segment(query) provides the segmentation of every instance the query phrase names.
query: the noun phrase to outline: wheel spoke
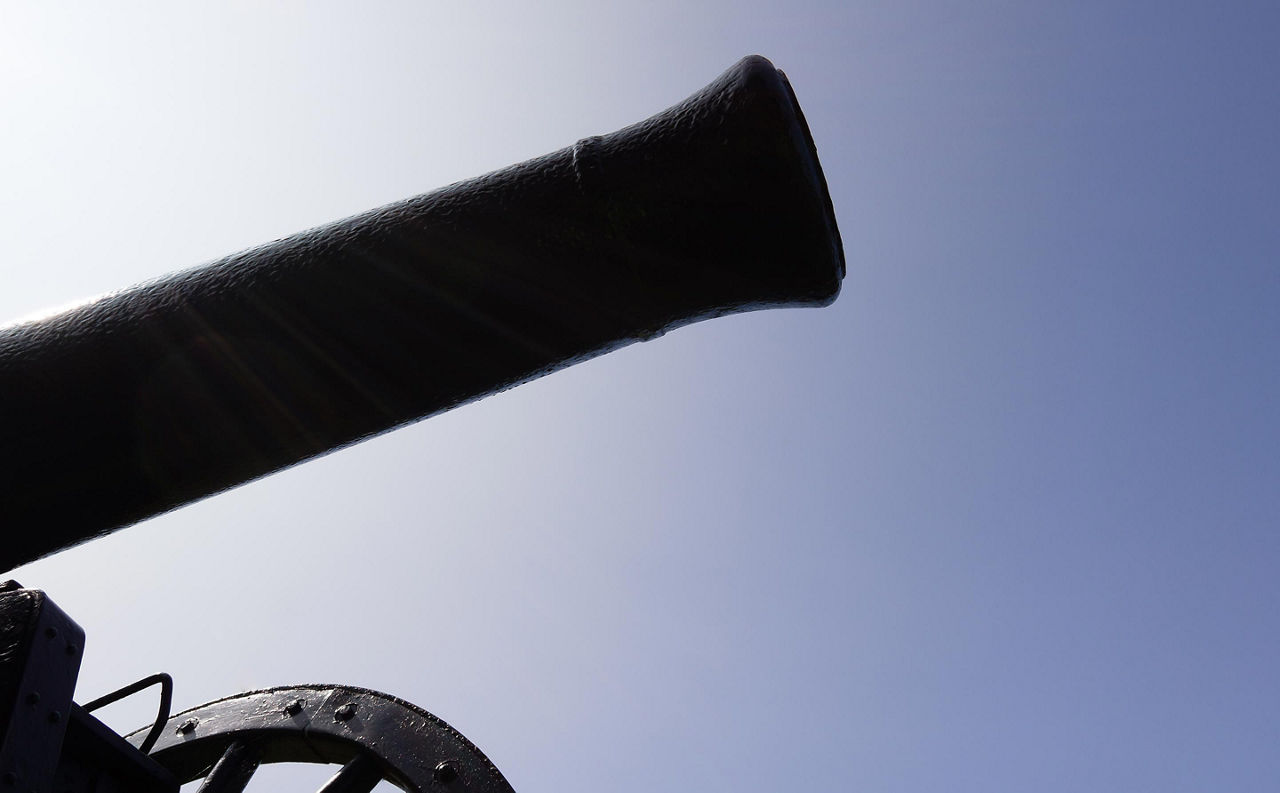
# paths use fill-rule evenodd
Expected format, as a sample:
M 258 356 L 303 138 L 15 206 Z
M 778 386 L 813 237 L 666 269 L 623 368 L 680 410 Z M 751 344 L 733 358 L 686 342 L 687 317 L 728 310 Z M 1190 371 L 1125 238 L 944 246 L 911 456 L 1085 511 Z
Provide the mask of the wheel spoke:
M 344 765 L 317 793 L 369 793 L 384 777 L 377 761 L 369 754 L 361 753 Z
M 242 793 L 259 765 L 261 757 L 258 748 L 241 741 L 233 741 L 227 747 L 218 761 L 200 786 L 198 793 Z

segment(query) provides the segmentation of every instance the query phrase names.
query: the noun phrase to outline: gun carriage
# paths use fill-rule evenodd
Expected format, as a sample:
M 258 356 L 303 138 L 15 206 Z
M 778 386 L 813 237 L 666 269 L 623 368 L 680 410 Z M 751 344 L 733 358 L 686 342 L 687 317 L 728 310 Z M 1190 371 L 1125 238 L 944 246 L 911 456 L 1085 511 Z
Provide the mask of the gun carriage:
M 0 411 L 4 414 L 0 561 L 9 568 L 578 361 L 701 319 L 773 306 L 824 305 L 836 298 L 844 272 L 843 252 L 827 188 L 806 123 L 785 76 L 762 57 L 744 59 L 699 93 L 646 121 L 512 167 L 126 290 L 65 313 L 0 330 Z M 170 715 L 172 680 L 159 674 L 80 707 L 71 701 L 85 634 L 42 593 L 8 582 L 0 593 L 0 789 L 64 793 L 94 790 L 170 791 L 201 776 L 209 793 L 241 790 L 260 763 L 315 762 L 342 765 L 325 792 L 360 793 L 385 778 L 406 790 L 509 791 L 505 778 L 477 748 L 431 713 L 384 694 L 346 686 L 292 686 L 238 695 Z M 153 685 L 160 688 L 160 707 L 154 724 L 122 738 L 92 716 L 93 709 Z

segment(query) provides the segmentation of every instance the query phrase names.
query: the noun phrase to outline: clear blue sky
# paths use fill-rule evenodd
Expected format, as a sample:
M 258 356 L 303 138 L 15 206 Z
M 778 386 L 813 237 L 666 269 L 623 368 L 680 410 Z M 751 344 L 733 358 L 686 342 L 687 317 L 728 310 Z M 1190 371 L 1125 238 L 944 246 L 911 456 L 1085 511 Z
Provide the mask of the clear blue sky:
M 848 280 L 833 308 L 755 313 L 685 328 L 190 507 L 14 572 L 26 585 L 44 588 L 88 630 L 82 702 L 158 669 L 175 674 L 180 708 L 249 688 L 296 682 L 349 682 L 391 692 L 433 710 L 479 743 L 520 792 L 604 790 L 1112 791 L 1275 791 L 1280 779 L 1280 164 L 1280 5 L 1258 2 L 737 2 L 729 3 L 239 3 L 189 10 L 170 3 L 0 6 L 0 316 L 13 317 L 143 280 L 614 130 L 684 98 L 748 52 L 764 53 L 791 76 L 818 145 L 847 249 Z M 108 714 L 122 730 L 148 718 L 141 706 Z M 288 792 L 315 785 L 275 779 Z

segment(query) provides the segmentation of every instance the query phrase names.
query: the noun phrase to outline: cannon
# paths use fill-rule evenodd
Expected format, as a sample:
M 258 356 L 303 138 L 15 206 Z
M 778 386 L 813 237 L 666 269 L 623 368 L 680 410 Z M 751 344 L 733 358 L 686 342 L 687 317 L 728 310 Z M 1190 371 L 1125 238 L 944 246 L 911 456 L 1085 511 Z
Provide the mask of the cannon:
M 703 319 L 767 307 L 826 305 L 837 297 L 844 274 L 842 243 L 812 138 L 787 78 L 763 57 L 748 57 L 689 99 L 645 121 L 523 163 L 125 290 L 58 314 L 0 330 L 0 432 L 5 452 L 0 467 L 0 564 L 12 567 L 604 352 Z M 365 791 L 384 778 L 411 792 L 437 786 L 479 791 L 510 790 L 495 766 L 461 735 L 430 713 L 384 694 L 345 686 L 291 686 L 239 695 L 170 715 L 172 681 L 159 674 L 80 707 L 71 700 L 84 632 L 43 594 L 9 581 L 0 595 L 0 786 L 60 793 L 106 787 L 166 791 L 203 776 L 209 792 L 240 790 L 261 762 L 319 762 L 343 765 L 325 791 Z M 161 703 L 153 726 L 119 737 L 91 716 L 96 706 L 159 685 Z

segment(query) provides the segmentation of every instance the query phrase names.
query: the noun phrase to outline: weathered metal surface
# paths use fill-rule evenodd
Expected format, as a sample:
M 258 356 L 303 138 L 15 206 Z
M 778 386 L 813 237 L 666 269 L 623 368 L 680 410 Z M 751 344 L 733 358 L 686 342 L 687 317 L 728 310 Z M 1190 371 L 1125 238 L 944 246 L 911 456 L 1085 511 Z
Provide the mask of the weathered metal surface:
M 349 686 L 311 685 L 278 688 L 246 693 L 204 705 L 172 716 L 150 756 L 183 782 L 201 777 L 235 743 L 252 746 L 261 763 L 314 763 L 349 764 L 363 756 L 372 758 L 381 777 L 412 793 L 441 789 L 474 793 L 511 793 L 511 787 L 499 771 L 477 747 L 439 718 L 414 705 L 378 692 Z M 354 765 L 340 785 L 358 786 L 370 777 L 366 760 Z M 136 745 L 144 739 L 146 729 L 125 737 Z
M 71 716 L 54 780 L 54 793 L 169 793 L 178 793 L 179 785 L 169 772 L 80 707 L 72 704 Z
M 54 317 L 0 330 L 0 566 L 16 565 L 173 507 L 583 359 L 697 320 L 769 306 L 826 304 L 835 298 L 844 274 L 843 252 L 825 183 L 806 124 L 785 77 L 763 58 L 747 58 L 695 96 L 647 121 L 513 167 L 137 287 Z M 414 705 L 363 688 L 300 685 L 237 695 L 165 719 L 171 684 L 157 675 L 89 704 L 90 708 L 159 681 L 161 730 L 146 727 L 124 740 L 71 701 L 84 634 L 40 593 L 0 585 L 0 785 L 28 792 L 175 793 L 180 782 L 206 777 L 205 793 L 239 793 L 260 763 L 294 762 L 343 764 L 323 793 L 367 793 L 382 777 L 413 793 L 426 789 L 510 793 L 510 785 L 483 753 L 447 724 Z
M 0 633 L 4 638 L 4 646 L 0 650 L 0 665 L 5 685 L 0 695 L 5 703 L 0 713 L 5 718 L 0 727 L 0 790 L 6 788 L 43 793 L 52 791 L 72 707 L 72 700 L 84 644 L 84 631 L 39 590 L 20 589 L 16 584 L 0 594 Z
M 12 580 L 0 586 L 0 789 L 33 793 L 110 793 L 127 790 L 133 793 L 176 793 L 178 787 L 172 776 L 72 701 L 84 646 L 84 631 L 41 591 L 25 589 Z
M 786 78 L 764 58 L 746 58 L 703 91 L 647 121 L 518 165 L 118 293 L 47 320 L 0 329 L 0 521 L 1 570 L 577 361 L 700 319 L 769 306 L 826 304 L 836 296 L 845 270 L 840 238 L 811 137 Z

